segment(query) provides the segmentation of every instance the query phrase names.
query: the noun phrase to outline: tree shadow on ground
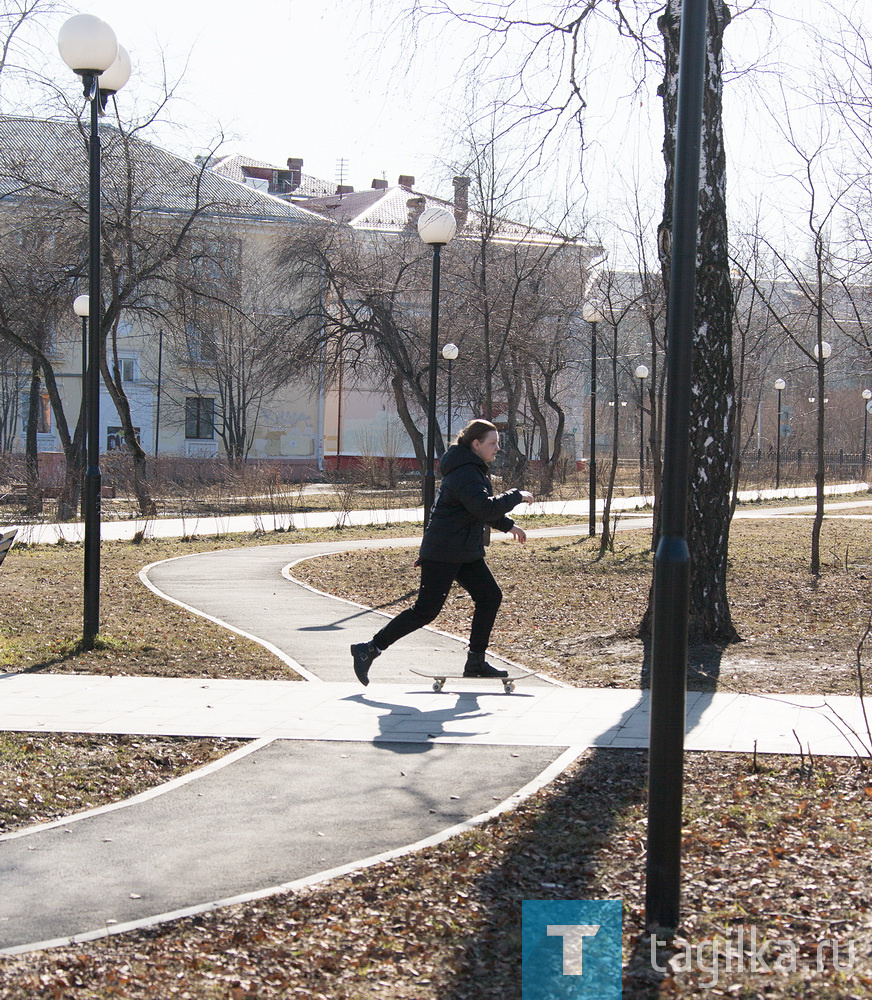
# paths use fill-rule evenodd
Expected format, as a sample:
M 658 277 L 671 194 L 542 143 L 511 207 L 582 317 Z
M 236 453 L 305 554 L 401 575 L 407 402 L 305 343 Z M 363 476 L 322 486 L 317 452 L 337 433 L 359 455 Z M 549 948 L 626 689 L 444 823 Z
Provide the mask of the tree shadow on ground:
M 383 609 L 406 603 L 418 593 L 417 587 L 399 596 L 381 604 L 364 607 L 360 610 L 346 616 L 327 623 L 321 623 L 317 625 L 300 627 L 299 631 L 303 632 L 314 631 L 330 631 L 337 630 L 343 625 L 356 619 L 364 617 L 372 612 L 377 612 Z
M 688 651 L 687 690 L 693 691 L 715 692 L 718 688 L 724 652 L 733 644 L 721 643 L 691 644 Z M 640 671 L 640 686 L 644 689 L 650 689 L 651 654 L 651 638 L 645 636 L 642 640 L 643 648 L 643 660 Z
M 523 832 L 514 838 L 497 865 L 483 875 L 477 886 L 478 898 L 487 911 L 479 932 L 460 943 L 462 954 L 453 982 L 444 995 L 447 1000 L 499 1000 L 520 996 L 521 970 L 521 904 L 524 899 L 580 900 L 621 897 L 621 872 L 600 872 L 597 857 L 627 810 L 644 806 L 647 752 L 638 750 L 597 749 L 592 750 L 582 763 L 556 780 L 546 804 L 534 814 L 528 805 L 519 806 L 522 815 L 529 807 L 532 815 Z M 640 864 L 644 843 L 644 833 L 638 835 Z
M 84 648 L 81 640 L 64 647 L 54 655 L 49 656 L 25 666 L 18 668 L 15 672 L 19 674 L 25 674 L 42 672 L 66 664 L 73 663 L 91 651 Z M 95 649 L 108 648 L 95 644 Z M 82 666 L 81 670 L 86 669 Z
M 593 748 L 582 761 L 554 781 L 541 807 L 522 805 L 518 808 L 532 813 L 521 835 L 513 837 L 500 862 L 484 874 L 478 884 L 484 917 L 478 932 L 460 943 L 461 958 L 451 984 L 444 994 L 446 1000 L 503 1000 L 521 996 L 521 904 L 524 899 L 581 900 L 623 898 L 625 942 L 630 937 L 630 952 L 624 968 L 623 1000 L 655 1000 L 663 983 L 671 974 L 666 965 L 669 953 L 658 947 L 656 969 L 651 959 L 651 938 L 644 933 L 644 877 L 646 834 L 644 819 L 647 802 L 648 750 L 608 748 Z M 689 656 L 688 689 L 713 693 L 717 689 L 723 647 L 696 647 Z M 625 870 L 605 870 L 603 852 L 614 836 L 638 841 L 637 864 Z M 708 696 L 696 700 L 687 720 L 691 729 L 712 701 Z M 646 640 L 644 660 L 640 667 L 640 687 L 650 686 L 650 644 Z

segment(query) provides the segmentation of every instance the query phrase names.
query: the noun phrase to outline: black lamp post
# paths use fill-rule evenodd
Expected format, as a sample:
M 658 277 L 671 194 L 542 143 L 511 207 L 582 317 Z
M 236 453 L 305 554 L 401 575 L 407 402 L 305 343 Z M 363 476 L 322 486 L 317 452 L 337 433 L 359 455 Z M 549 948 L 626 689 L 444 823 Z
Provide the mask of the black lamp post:
M 774 383 L 774 387 L 777 392 L 777 434 L 776 457 L 776 471 L 775 488 L 777 491 L 780 487 L 781 444 L 782 424 L 782 392 L 787 385 L 783 379 L 779 378 Z
M 456 231 L 456 222 L 452 213 L 444 207 L 434 207 L 423 211 L 418 222 L 418 233 L 423 242 L 433 247 L 432 289 L 431 294 L 431 314 L 427 432 L 426 464 L 423 481 L 424 528 L 426 528 L 435 496 L 435 448 L 438 329 L 441 250 L 453 237 Z
M 864 428 L 863 441 L 862 464 L 862 472 L 861 477 L 864 481 L 866 477 L 867 461 L 868 420 L 869 413 L 872 412 L 872 390 L 865 388 L 862 392 L 862 397 L 864 401 Z
M 99 629 L 101 475 L 99 465 L 99 405 L 102 307 L 100 281 L 100 141 L 98 120 L 107 99 L 126 83 L 130 75 L 130 59 L 109 25 L 93 15 L 81 14 L 70 18 L 62 25 L 58 37 L 58 48 L 66 64 L 82 78 L 85 98 L 90 103 L 89 162 L 89 260 L 88 357 L 84 391 L 86 418 L 87 464 L 83 486 L 83 501 L 85 526 L 84 549 L 84 582 L 83 649 L 92 649 Z
M 458 346 L 452 343 L 448 343 L 443 346 L 442 351 L 442 356 L 448 362 L 447 373 L 447 437 L 449 444 L 452 436 L 452 364 L 459 354 Z
M 640 390 L 640 406 L 639 425 L 640 429 L 639 434 L 640 438 L 639 455 L 640 485 L 640 495 L 644 496 L 645 491 L 644 487 L 645 481 L 645 451 L 644 428 L 644 391 L 645 381 L 649 375 L 649 368 L 643 364 L 639 364 L 635 370 L 635 377 L 639 380 Z
M 589 440 L 590 444 L 589 475 L 589 536 L 593 538 L 596 534 L 596 492 L 597 488 L 596 475 L 596 414 L 597 392 L 597 352 L 596 348 L 597 332 L 597 325 L 602 319 L 601 313 L 591 304 L 586 304 L 583 310 L 583 319 L 591 325 L 590 414 Z
M 690 593 L 690 553 L 687 541 L 687 513 L 693 337 L 696 300 L 696 265 L 699 216 L 699 187 L 707 31 L 707 0 L 684 0 L 682 8 L 678 84 L 669 296 L 667 310 L 667 395 L 661 494 L 660 537 L 656 553 L 653 580 L 648 805 L 646 872 L 646 927 L 651 931 L 679 926 L 682 829 L 683 776 Z

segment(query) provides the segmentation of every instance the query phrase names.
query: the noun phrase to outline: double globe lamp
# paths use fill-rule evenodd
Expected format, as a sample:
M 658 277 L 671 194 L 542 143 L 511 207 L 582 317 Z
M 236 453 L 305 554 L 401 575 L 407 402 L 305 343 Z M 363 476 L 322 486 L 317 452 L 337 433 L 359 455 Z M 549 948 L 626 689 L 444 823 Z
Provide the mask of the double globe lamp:
M 81 13 L 70 18 L 62 25 L 58 37 L 58 49 L 65 62 L 82 80 L 86 100 L 90 103 L 89 162 L 89 266 L 88 311 L 83 313 L 84 304 L 75 310 L 79 316 L 88 316 L 88 361 L 83 393 L 83 402 L 86 418 L 87 465 L 83 485 L 83 503 L 85 526 L 84 555 L 84 582 L 83 649 L 93 649 L 99 628 L 101 474 L 99 466 L 99 404 L 102 313 L 100 279 L 100 141 L 98 121 L 108 99 L 127 83 L 131 70 L 130 58 L 109 25 L 96 16 Z

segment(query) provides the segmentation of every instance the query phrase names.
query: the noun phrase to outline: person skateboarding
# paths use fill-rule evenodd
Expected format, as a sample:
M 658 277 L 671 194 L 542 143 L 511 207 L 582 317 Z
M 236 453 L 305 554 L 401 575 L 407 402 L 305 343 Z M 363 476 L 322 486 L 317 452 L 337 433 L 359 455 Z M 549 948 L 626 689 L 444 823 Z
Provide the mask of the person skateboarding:
M 466 425 L 441 458 L 440 467 L 442 478 L 423 537 L 417 564 L 420 568 L 420 585 L 416 603 L 396 616 L 368 642 L 353 644 L 351 650 L 355 675 L 363 685 L 368 685 L 370 668 L 377 657 L 398 640 L 428 624 L 439 615 L 454 580 L 467 590 L 474 602 L 468 654 L 463 673 L 464 677 L 508 677 L 508 671 L 498 669 L 486 662 L 485 655 L 496 616 L 502 600 L 502 592 L 485 561 L 485 551 L 491 527 L 511 534 L 521 543 L 526 542 L 526 533 L 506 514 L 517 505 L 533 501 L 532 493 L 514 488 L 494 497 L 488 467 L 500 452 L 499 433 L 494 423 L 476 418 Z

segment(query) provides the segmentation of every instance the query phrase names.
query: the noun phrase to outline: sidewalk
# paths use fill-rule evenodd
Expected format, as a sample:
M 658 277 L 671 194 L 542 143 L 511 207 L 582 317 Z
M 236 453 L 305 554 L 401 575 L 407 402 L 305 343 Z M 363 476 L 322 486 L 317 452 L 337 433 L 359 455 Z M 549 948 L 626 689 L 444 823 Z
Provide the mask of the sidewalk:
M 301 681 L 251 681 L 36 674 L 0 674 L 0 729 L 250 737 L 253 743 L 208 767 L 126 802 L 0 838 L 0 955 L 91 938 L 313 883 L 443 837 L 519 800 L 568 766 L 586 747 L 643 747 L 647 744 L 648 692 L 568 688 L 537 677 L 521 680 L 510 696 L 494 681 L 449 681 L 441 694 L 408 670 L 462 666 L 464 652 L 459 639 L 428 630 L 412 635 L 377 659 L 367 689 L 353 681 L 348 646 L 372 635 L 385 616 L 300 586 L 289 580 L 295 560 L 320 553 L 361 547 L 415 544 L 413 539 L 390 540 L 261 546 L 186 556 L 151 565 L 140 574 L 146 584 L 166 598 L 264 643 L 298 671 Z M 860 703 L 855 699 L 690 693 L 687 704 L 687 749 L 855 755 L 864 729 Z
M 0 725 L 6 731 L 213 737 L 271 740 L 478 745 L 510 747 L 647 747 L 650 701 L 647 691 L 556 687 L 531 678 L 519 681 L 514 694 L 504 695 L 498 682 L 450 680 L 442 692 L 434 693 L 426 679 L 361 686 L 355 682 L 311 683 L 201 679 L 0 674 Z M 689 750 L 776 753 L 853 756 L 861 752 L 865 726 L 859 699 L 845 696 L 762 695 L 688 692 L 685 747 Z
M 340 522 L 351 526 L 420 523 L 423 519 L 423 507 L 387 510 L 356 510 L 342 514 L 334 512 L 281 513 L 249 515 L 203 516 L 193 515 L 181 518 L 140 518 L 123 521 L 104 521 L 101 525 L 101 537 L 105 540 L 130 540 L 140 532 L 147 538 L 194 536 L 220 537 L 224 535 L 257 531 L 284 531 L 295 529 L 335 527 Z M 84 525 L 78 521 L 69 523 L 8 525 L 19 529 L 18 543 L 53 544 L 59 541 L 80 542 L 84 536 Z M 541 501 L 526 505 L 521 513 L 532 515 L 552 514 L 582 517 L 588 517 L 589 502 L 586 498 L 573 501 Z M 777 490 L 740 491 L 738 499 L 743 502 L 760 502 L 779 499 L 806 499 L 816 496 L 814 487 Z M 624 514 L 652 507 L 653 496 L 614 497 L 612 504 L 613 513 Z M 863 483 L 825 486 L 827 496 L 867 492 L 870 485 Z M 872 500 L 827 504 L 828 509 L 843 507 L 872 507 Z M 799 513 L 802 508 L 785 508 L 783 514 Z M 756 512 L 738 512 L 736 516 L 762 516 Z M 598 513 L 603 511 L 604 501 L 598 500 L 595 506 Z

